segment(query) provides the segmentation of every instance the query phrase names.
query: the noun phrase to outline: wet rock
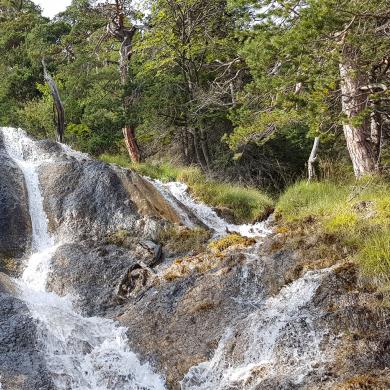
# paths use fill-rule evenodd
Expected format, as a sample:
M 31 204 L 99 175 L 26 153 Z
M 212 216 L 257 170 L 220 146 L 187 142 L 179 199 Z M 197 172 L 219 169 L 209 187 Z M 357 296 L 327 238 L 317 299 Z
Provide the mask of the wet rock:
M 36 326 L 29 313 L 27 306 L 19 299 L 13 295 L 17 290 L 16 286 L 4 274 L 0 274 L 0 377 L 1 389 L 8 390 L 55 390 L 46 368 L 43 355 L 38 351 L 42 348 L 37 339 L 37 331 Z
M 61 296 L 69 294 L 77 298 L 76 302 L 85 315 L 92 316 L 106 314 L 109 309 L 111 309 L 121 303 L 117 296 L 118 285 L 122 282 L 124 275 L 137 264 L 136 260 L 130 251 L 114 245 L 96 245 L 96 243 L 88 241 L 72 244 L 66 244 L 59 247 L 52 258 L 51 269 L 48 280 L 47 288 Z
M 48 217 L 50 230 L 62 238 L 73 239 L 97 238 L 122 229 L 127 230 L 136 234 L 154 236 L 159 228 L 162 219 L 172 222 L 177 222 L 181 219 L 172 208 L 152 185 L 134 172 L 117 168 L 91 159 L 79 159 L 63 153 L 58 153 L 40 167 L 40 179 L 44 200 L 44 208 Z M 45 150 L 55 150 L 56 146 L 50 147 L 50 143 L 45 142 Z
M 98 243 L 89 240 L 61 245 L 54 254 L 51 261 L 51 269 L 49 274 L 47 288 L 61 296 L 69 294 L 76 298 L 76 303 L 85 315 L 91 316 L 102 315 L 109 315 L 116 310 L 120 310 L 120 305 L 127 300 L 130 293 L 145 286 L 147 280 L 155 275 L 152 268 L 161 261 L 161 249 L 159 245 L 151 241 L 138 240 L 134 237 L 131 244 L 127 241 L 128 247 L 120 246 L 109 243 L 110 238 Z
M 15 273 L 18 269 L 20 265 L 20 259 L 30 246 L 31 240 L 31 222 L 28 209 L 28 198 L 23 175 L 19 168 L 9 157 L 4 147 L 2 134 L 0 131 L 0 166 L 1 166 L 0 179 L 0 271 L 10 273 Z
M 205 273 L 191 273 L 187 276 L 170 281 L 159 278 L 154 279 L 142 289 L 122 308 L 123 314 L 117 318 L 129 329 L 128 334 L 132 348 L 136 350 L 141 356 L 155 363 L 160 371 L 165 372 L 170 388 L 179 388 L 179 382 L 190 367 L 210 358 L 226 328 L 233 325 L 240 318 L 248 314 L 253 308 L 253 299 L 266 295 L 264 285 L 260 283 L 261 273 L 261 265 L 255 260 L 250 264 L 244 264 L 240 256 L 233 254 L 222 261 L 218 261 L 219 266 Z
M 360 286 L 355 266 L 347 264 L 322 271 L 303 272 L 299 265 L 302 260 L 294 252 L 285 250 L 266 254 L 263 248 L 260 252 L 246 250 L 244 261 L 239 251 L 220 261 L 220 265 L 204 273 L 194 272 L 167 281 L 160 278 L 147 282 L 123 307 L 123 314 L 117 318 L 129 329 L 128 334 L 132 347 L 143 357 L 155 363 L 159 370 L 165 373 L 170 389 L 178 389 L 185 375 L 184 389 L 198 389 L 208 375 L 204 370 L 204 362 L 210 361 L 215 353 L 223 354 L 209 366 L 214 370 L 222 363 L 222 370 L 209 373 L 216 381 L 203 388 L 228 389 L 232 388 L 241 389 L 354 389 L 345 385 L 359 378 L 367 378 L 368 383 L 382 383 L 390 363 L 390 339 L 388 329 L 390 310 L 382 307 L 375 291 L 368 292 Z M 235 366 L 239 368 L 236 379 L 220 387 L 223 373 Z M 221 353 L 217 348 L 224 337 L 227 337 Z M 193 377 L 187 375 L 189 368 L 199 372 Z M 263 247 L 267 248 L 271 244 L 266 242 Z M 232 333 L 227 336 L 228 328 Z

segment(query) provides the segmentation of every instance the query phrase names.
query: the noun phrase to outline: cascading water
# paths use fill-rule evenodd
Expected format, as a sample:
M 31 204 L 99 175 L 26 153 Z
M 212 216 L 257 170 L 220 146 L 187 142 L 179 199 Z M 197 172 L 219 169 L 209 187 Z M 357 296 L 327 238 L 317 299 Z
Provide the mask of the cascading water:
M 206 390 L 278 388 L 260 384 L 262 381 L 275 379 L 279 381 L 286 377 L 291 382 L 291 388 L 296 388 L 309 373 L 322 368 L 327 359 L 321 351 L 320 345 L 323 335 L 317 332 L 314 324 L 315 314 L 310 306 L 310 302 L 322 279 L 330 270 L 315 272 L 310 272 L 290 285 L 282 289 L 277 296 L 258 303 L 258 309 L 251 314 L 242 322 L 238 324 L 239 330 L 228 329 L 220 341 L 212 359 L 191 368 L 182 382 L 182 390 Z M 236 342 L 239 346 L 236 352 Z
M 3 128 L 2 131 L 7 152 L 24 174 L 29 200 L 29 208 L 32 224 L 32 252 L 22 277 L 19 281 L 22 297 L 27 304 L 33 317 L 37 320 L 40 340 L 44 348 L 47 365 L 57 389 L 88 390 L 128 389 L 133 390 L 161 390 L 165 388 L 163 379 L 153 372 L 149 364 L 141 364 L 136 355 L 129 349 L 126 337 L 126 329 L 117 325 L 114 321 L 100 318 L 85 318 L 76 312 L 69 297 L 61 297 L 45 290 L 52 255 L 56 249 L 55 241 L 49 233 L 47 218 L 44 212 L 42 196 L 39 187 L 38 168 L 45 160 L 46 156 L 39 154 L 35 143 L 21 130 Z
M 265 223 L 261 222 L 253 224 L 234 225 L 227 222 L 217 215 L 217 214 L 212 208 L 205 204 L 194 200 L 190 195 L 188 191 L 188 187 L 185 183 L 177 182 L 163 183 L 155 179 L 153 182 L 155 186 L 160 192 L 173 206 L 182 218 L 182 222 L 188 227 L 193 227 L 194 225 L 189 219 L 185 210 L 179 205 L 183 205 L 186 207 L 202 222 L 208 227 L 215 231 L 216 236 L 225 235 L 227 231 L 231 232 L 235 232 L 247 237 L 263 237 L 271 232 L 267 228 Z

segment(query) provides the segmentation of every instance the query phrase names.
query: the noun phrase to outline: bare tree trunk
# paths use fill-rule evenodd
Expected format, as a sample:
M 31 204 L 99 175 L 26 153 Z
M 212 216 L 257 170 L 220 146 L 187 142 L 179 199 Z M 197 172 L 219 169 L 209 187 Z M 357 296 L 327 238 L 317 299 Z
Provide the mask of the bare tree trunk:
M 315 169 L 315 163 L 317 160 L 317 154 L 320 141 L 320 137 L 316 137 L 314 141 L 313 146 L 308 162 L 308 180 L 309 182 L 317 178 L 316 172 Z
M 141 160 L 141 158 L 138 146 L 136 140 L 133 127 L 128 126 L 126 126 L 122 129 L 126 146 L 127 149 L 132 162 L 135 163 L 139 163 Z
M 56 84 L 54 80 L 50 75 L 47 70 L 46 64 L 43 58 L 42 63 L 44 71 L 44 77 L 51 91 L 51 94 L 53 98 L 55 111 L 56 136 L 57 141 L 63 143 L 63 137 L 65 130 L 65 112 L 63 104 Z
M 356 177 L 360 177 L 366 174 L 376 173 L 378 170 L 378 156 L 380 145 L 380 140 L 373 138 L 371 133 L 370 118 L 359 118 L 368 105 L 368 93 L 363 91 L 363 87 L 368 84 L 368 78 L 359 72 L 358 54 L 352 46 L 345 45 L 343 49 L 342 57 L 342 62 L 339 66 L 341 79 L 342 105 L 342 110 L 347 119 L 344 122 L 343 127 L 348 149 Z
M 206 170 L 206 166 L 205 162 L 202 157 L 203 157 L 201 153 L 200 146 L 199 148 L 200 143 L 198 129 L 194 128 L 192 133 L 193 135 L 193 141 L 195 153 L 198 164 L 200 164 L 200 165 L 204 171 Z

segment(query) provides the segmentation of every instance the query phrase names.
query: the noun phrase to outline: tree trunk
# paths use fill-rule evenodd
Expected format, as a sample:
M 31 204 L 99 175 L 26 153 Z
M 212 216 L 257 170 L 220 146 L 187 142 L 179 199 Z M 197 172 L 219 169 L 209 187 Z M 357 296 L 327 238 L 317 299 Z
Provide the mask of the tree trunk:
M 315 169 L 315 163 L 317 160 L 317 155 L 320 139 L 320 137 L 316 137 L 314 141 L 313 146 L 308 162 L 308 180 L 309 182 L 317 178 L 316 172 Z
M 54 103 L 54 115 L 56 127 L 56 138 L 58 142 L 63 143 L 63 137 L 65 130 L 65 112 L 64 107 L 62 101 L 60 97 L 59 91 L 55 82 L 48 72 L 46 66 L 44 59 L 42 59 L 42 63 L 44 71 L 44 78 L 50 88 Z
M 194 148 L 196 156 L 197 162 L 201 167 L 204 172 L 206 170 L 206 166 L 205 162 L 202 157 L 203 157 L 201 153 L 200 146 L 199 147 L 200 143 L 199 138 L 198 129 L 194 128 L 192 133 L 193 135 L 193 140 Z
M 363 87 L 368 84 L 368 77 L 359 72 L 358 53 L 352 46 L 345 45 L 342 54 L 342 62 L 339 66 L 341 79 L 342 105 L 342 110 L 346 118 L 344 122 L 343 127 L 348 149 L 356 177 L 360 177 L 366 174 L 377 173 L 379 161 L 378 161 L 380 142 L 372 137 L 371 130 L 371 122 L 369 116 L 363 117 L 364 111 L 368 106 L 368 93 L 363 91 Z
M 122 130 L 123 132 L 125 143 L 130 157 L 132 162 L 135 163 L 139 163 L 141 160 L 141 158 L 139 150 L 134 132 L 134 129 L 130 126 L 125 126 Z

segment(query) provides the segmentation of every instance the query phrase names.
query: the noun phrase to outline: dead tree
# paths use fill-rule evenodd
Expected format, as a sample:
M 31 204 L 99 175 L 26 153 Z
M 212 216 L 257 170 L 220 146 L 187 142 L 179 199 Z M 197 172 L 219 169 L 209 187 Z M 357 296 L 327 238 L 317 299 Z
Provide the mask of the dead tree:
M 138 29 L 136 26 L 128 27 L 126 25 L 126 15 L 124 1 L 122 0 L 116 0 L 114 4 L 110 4 L 107 28 L 107 35 L 115 38 L 120 44 L 119 57 L 119 66 L 120 78 L 122 86 L 125 86 L 127 82 L 129 73 L 129 64 L 132 56 L 133 42 L 134 37 Z M 138 163 L 141 159 L 140 151 L 136 139 L 135 130 L 134 126 L 126 122 L 122 130 L 126 146 L 132 162 Z M 128 110 L 132 100 L 130 99 L 124 98 L 123 105 L 125 112 Z
M 314 141 L 313 146 L 308 162 L 308 181 L 311 182 L 312 180 L 317 178 L 315 167 L 315 162 L 317 161 L 317 157 L 318 149 L 320 141 L 320 137 L 316 137 Z
M 53 98 L 54 110 L 54 119 L 56 127 L 56 137 L 57 141 L 62 143 L 65 130 L 65 112 L 63 104 L 60 97 L 59 91 L 56 84 L 54 80 L 48 72 L 44 59 L 42 59 L 42 63 L 44 71 L 44 78 L 48 85 L 51 91 L 51 94 Z

